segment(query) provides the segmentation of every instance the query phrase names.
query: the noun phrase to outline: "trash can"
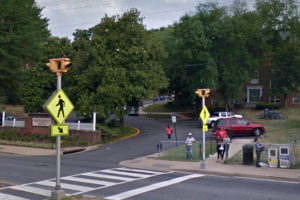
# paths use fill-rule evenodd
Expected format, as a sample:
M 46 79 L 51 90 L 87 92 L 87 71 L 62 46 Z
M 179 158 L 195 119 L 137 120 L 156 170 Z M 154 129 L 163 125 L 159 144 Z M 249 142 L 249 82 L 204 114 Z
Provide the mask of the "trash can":
M 243 147 L 243 165 L 253 165 L 253 148 L 254 148 L 252 144 L 245 144 L 241 147 Z

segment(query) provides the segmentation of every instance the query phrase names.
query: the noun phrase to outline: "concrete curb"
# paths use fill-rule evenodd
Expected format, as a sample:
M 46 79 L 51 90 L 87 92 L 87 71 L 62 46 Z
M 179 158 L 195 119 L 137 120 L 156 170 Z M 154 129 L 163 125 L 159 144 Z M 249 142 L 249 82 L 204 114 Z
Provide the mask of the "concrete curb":
M 111 144 L 131 138 L 136 136 L 140 134 L 140 130 L 138 128 L 134 127 L 130 127 L 128 128 L 132 128 L 136 130 L 136 131 L 137 132 L 132 135 L 126 136 L 119 139 L 115 141 L 111 142 L 107 144 L 99 144 L 86 147 L 80 147 L 69 150 L 67 150 L 63 151 L 63 154 L 74 153 L 85 151 L 89 151 L 100 147 L 106 145 Z
M 212 172 L 204 170 L 198 169 L 200 170 L 189 170 L 173 169 L 174 171 L 183 172 L 201 173 L 203 174 L 212 175 L 220 176 L 231 177 L 249 178 L 256 179 L 263 179 L 279 181 L 283 181 L 298 182 L 300 183 L 300 178 L 294 178 L 278 177 L 270 176 L 254 175 L 250 174 L 236 173 L 228 173 L 216 172 Z
M 33 156 L 54 156 L 56 151 L 55 149 L 42 149 L 43 150 L 49 151 L 51 153 L 46 153 L 36 154 L 37 149 L 39 149 L 41 148 L 32 147 L 28 147 L 12 145 L 0 145 L 3 146 L 1 150 L 0 148 L 0 153 L 8 154 L 13 155 Z M 134 137 L 140 134 L 140 130 L 139 129 L 134 127 L 129 127 L 132 128 L 137 131 L 134 134 L 127 136 L 121 138 L 117 140 L 107 144 L 99 144 L 86 147 L 67 147 L 61 148 L 61 154 L 78 153 L 87 151 L 95 149 L 105 145 L 112 144 L 129 138 Z M 13 149 L 17 148 L 26 149 L 27 152 L 22 154 L 17 151 Z M 12 147 L 12 149 L 11 149 L 7 147 Z M 2 149 L 6 148 L 5 149 L 5 150 Z
M 126 136 L 119 139 L 115 141 L 111 142 L 107 144 L 99 144 L 86 147 L 79 147 L 74 149 L 63 151 L 62 154 L 74 153 L 78 153 L 92 150 L 98 148 L 102 146 L 111 144 L 116 143 L 120 141 L 134 137 L 140 134 L 140 130 L 138 128 L 134 127 L 130 127 L 128 128 L 132 128 L 136 130 L 136 131 L 137 132 L 132 135 Z
M 212 165 L 219 166 L 218 168 L 200 169 L 200 162 L 189 162 L 161 160 L 156 159 L 157 154 L 153 154 L 146 156 L 124 161 L 118 163 L 119 165 L 134 168 L 139 168 L 152 170 L 165 171 L 171 171 L 187 173 L 199 173 L 203 174 L 228 177 L 232 177 L 253 179 L 257 179 L 275 181 L 280 181 L 293 182 L 300 183 L 300 176 L 295 174 L 299 174 L 300 170 L 298 169 L 279 169 L 279 171 L 274 168 L 266 171 L 264 168 L 257 169 L 253 166 L 233 165 L 215 165 L 215 161 L 207 164 Z

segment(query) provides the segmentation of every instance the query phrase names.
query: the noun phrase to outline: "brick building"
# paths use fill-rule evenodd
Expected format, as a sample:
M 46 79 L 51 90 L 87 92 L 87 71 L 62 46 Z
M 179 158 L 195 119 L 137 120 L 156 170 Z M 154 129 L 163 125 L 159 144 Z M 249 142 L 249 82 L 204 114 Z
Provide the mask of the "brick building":
M 272 87 L 271 71 L 270 73 L 269 63 L 265 63 L 265 64 L 261 66 L 259 70 L 255 71 L 254 75 L 251 78 L 249 83 L 245 85 L 244 90 L 244 97 L 239 100 L 233 100 L 233 102 L 238 102 L 245 103 L 246 106 L 253 107 L 258 103 L 275 104 L 279 104 L 284 105 L 284 95 L 271 95 L 270 90 Z M 300 98 L 300 92 L 294 92 L 293 94 L 287 97 L 287 103 L 288 107 L 300 107 L 299 96 Z M 211 96 L 207 99 L 206 104 L 208 107 L 212 107 L 218 100 L 221 104 L 222 96 L 215 92 L 211 92 Z

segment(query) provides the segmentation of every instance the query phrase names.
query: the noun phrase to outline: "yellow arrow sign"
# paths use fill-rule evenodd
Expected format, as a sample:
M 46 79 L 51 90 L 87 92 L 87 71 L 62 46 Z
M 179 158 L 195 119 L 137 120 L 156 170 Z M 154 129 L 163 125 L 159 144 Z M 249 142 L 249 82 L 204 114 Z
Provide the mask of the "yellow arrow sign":
M 204 125 L 205 125 L 207 121 L 210 116 L 210 114 L 206 106 L 204 104 L 204 106 L 200 113 L 200 118 L 201 118 Z
M 51 136 L 62 136 L 69 135 L 69 125 L 67 124 L 63 124 L 65 125 L 51 125 Z
M 46 106 L 46 108 L 58 124 L 62 124 L 67 118 L 74 108 L 73 104 L 72 103 L 62 89 L 60 89 L 50 100 Z

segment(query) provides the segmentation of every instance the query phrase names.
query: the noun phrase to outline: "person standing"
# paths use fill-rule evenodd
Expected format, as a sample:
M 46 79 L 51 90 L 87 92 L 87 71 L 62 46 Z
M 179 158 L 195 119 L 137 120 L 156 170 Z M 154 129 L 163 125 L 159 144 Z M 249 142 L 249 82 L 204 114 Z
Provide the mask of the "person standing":
M 261 152 L 264 150 L 264 145 L 260 143 L 260 139 L 261 138 L 257 137 L 256 136 L 255 141 L 256 157 L 256 167 L 261 167 L 259 163 L 260 163 Z
M 228 154 L 230 146 L 229 142 L 230 144 L 230 139 L 227 134 L 226 132 L 224 139 L 223 140 L 224 144 L 224 148 L 225 160 L 229 159 L 228 158 Z
M 171 139 L 171 135 L 173 131 L 172 126 L 171 128 L 168 124 L 166 128 L 166 133 L 168 137 L 168 141 L 169 140 Z
M 223 162 L 224 152 L 224 144 L 222 139 L 220 135 L 216 135 L 216 143 L 217 157 L 218 161 L 217 159 L 217 163 L 219 162 Z
M 187 155 L 187 159 L 192 160 L 192 146 L 193 142 L 194 142 L 196 141 L 194 137 L 193 138 L 192 133 L 189 133 L 188 136 L 185 141 L 186 145 Z
M 224 139 L 224 138 L 227 133 L 225 129 L 224 131 L 224 127 L 222 127 L 215 132 L 216 137 L 218 135 L 222 138 L 220 139 Z

